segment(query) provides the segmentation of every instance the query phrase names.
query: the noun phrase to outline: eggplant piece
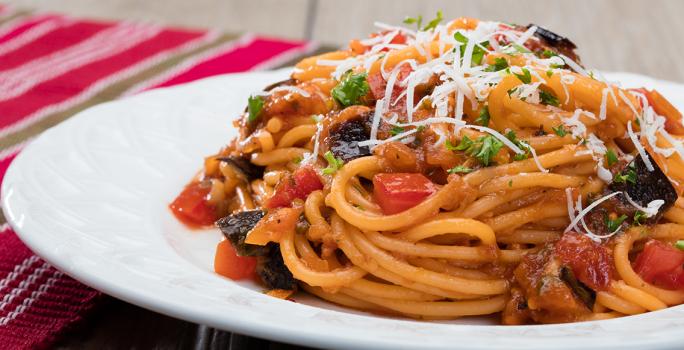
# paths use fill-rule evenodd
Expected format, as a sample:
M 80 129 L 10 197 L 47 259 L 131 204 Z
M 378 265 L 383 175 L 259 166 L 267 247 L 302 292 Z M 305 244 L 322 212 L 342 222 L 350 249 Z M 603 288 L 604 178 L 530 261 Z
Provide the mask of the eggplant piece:
M 580 300 L 587 306 L 589 310 L 592 310 L 595 302 L 596 297 L 596 293 L 591 289 L 575 278 L 572 269 L 566 266 L 562 266 L 560 269 L 560 273 L 559 275 L 560 279 L 564 281 L 572 291 L 575 296 Z
M 646 153 L 651 163 L 654 167 L 654 171 L 649 171 L 640 155 L 637 155 L 632 162 L 625 167 L 619 174 L 629 177 L 624 181 L 613 181 L 608 187 L 613 191 L 622 191 L 628 195 L 631 200 L 640 206 L 645 207 L 653 200 L 663 199 L 664 203 L 659 209 L 657 215 L 649 218 L 648 223 L 656 222 L 663 213 L 673 206 L 678 197 L 675 189 L 667 177 L 659 167 L 652 157 Z M 619 196 L 625 205 L 629 205 L 628 200 L 623 196 Z M 629 180 L 630 177 L 636 180 L 633 182 Z
M 274 89 L 275 88 L 283 86 L 291 86 L 296 85 L 296 80 L 291 78 L 289 79 L 284 80 L 271 84 L 264 88 L 264 91 L 270 91 Z
M 245 176 L 246 180 L 250 181 L 253 180 L 262 178 L 264 173 L 265 167 L 255 165 L 248 159 L 244 157 L 234 156 L 230 156 L 226 157 L 219 157 L 215 159 L 226 162 L 230 165 L 236 170 Z
M 326 139 L 328 147 L 335 157 L 341 159 L 345 162 L 361 157 L 370 155 L 371 153 L 369 146 L 359 146 L 357 142 L 368 140 L 370 136 L 371 124 L 372 111 L 354 118 L 341 122 L 331 127 L 329 135 Z
M 257 256 L 264 255 L 268 253 L 267 247 L 245 243 L 246 236 L 265 215 L 264 210 L 249 210 L 232 214 L 220 219 L 216 222 L 216 226 L 221 230 L 224 235 L 231 243 L 239 256 Z
M 296 290 L 297 283 L 295 279 L 284 263 L 280 249 L 279 244 L 275 243 L 270 243 L 266 246 L 267 250 L 267 254 L 257 257 L 257 263 L 256 272 L 268 289 Z
M 574 60 L 574 61 L 578 61 L 578 57 L 574 50 L 578 47 L 570 40 L 566 37 L 557 34 L 549 30 L 537 25 L 533 24 L 529 24 L 527 27 L 528 29 L 533 26 L 537 27 L 534 36 L 540 39 L 542 43 L 556 51 Z

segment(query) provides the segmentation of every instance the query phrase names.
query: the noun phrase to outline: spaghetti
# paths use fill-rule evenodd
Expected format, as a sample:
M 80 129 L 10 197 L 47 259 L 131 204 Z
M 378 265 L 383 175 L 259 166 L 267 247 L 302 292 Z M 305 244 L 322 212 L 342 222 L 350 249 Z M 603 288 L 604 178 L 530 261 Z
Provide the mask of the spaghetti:
M 248 107 L 236 123 L 241 135 L 215 155 L 206 158 L 203 170 L 170 205 L 176 216 L 191 227 L 217 224 L 227 238 L 217 247 L 216 271 L 234 279 L 249 278 L 256 272 L 272 295 L 287 297 L 296 287 L 336 304 L 367 311 L 425 319 L 443 319 L 500 313 L 503 324 L 550 323 L 604 319 L 658 310 L 684 302 L 684 199 L 679 198 L 684 188 L 684 131 L 681 114 L 655 90 L 625 89 L 582 67 L 571 41 L 537 26 L 519 26 L 461 18 L 442 24 L 440 16 L 423 27 L 419 19 L 407 19 L 417 30 L 380 24 L 380 31 L 363 40 L 352 40 L 347 49 L 304 59 L 296 65 L 290 78 L 249 97 Z

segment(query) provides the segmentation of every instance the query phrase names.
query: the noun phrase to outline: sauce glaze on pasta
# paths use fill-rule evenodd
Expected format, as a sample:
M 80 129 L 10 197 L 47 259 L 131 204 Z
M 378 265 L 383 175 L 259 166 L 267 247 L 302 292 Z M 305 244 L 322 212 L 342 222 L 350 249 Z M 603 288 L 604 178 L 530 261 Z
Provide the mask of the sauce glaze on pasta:
M 185 223 L 200 226 L 217 223 L 228 239 L 217 248 L 216 271 L 235 279 L 246 278 L 257 272 L 273 296 L 288 297 L 296 287 L 336 304 L 362 310 L 425 319 L 449 319 L 471 315 L 500 314 L 503 324 L 550 323 L 605 319 L 657 310 L 684 302 L 684 199 L 679 197 L 684 187 L 682 115 L 656 91 L 624 88 L 581 66 L 571 41 L 537 26 L 518 26 L 463 17 L 443 24 L 437 20 L 415 30 L 380 24 L 380 31 L 363 40 L 352 40 L 346 49 L 306 58 L 296 65 L 290 78 L 250 97 L 247 110 L 236 123 L 241 135 L 215 155 L 206 158 L 203 170 L 170 206 Z

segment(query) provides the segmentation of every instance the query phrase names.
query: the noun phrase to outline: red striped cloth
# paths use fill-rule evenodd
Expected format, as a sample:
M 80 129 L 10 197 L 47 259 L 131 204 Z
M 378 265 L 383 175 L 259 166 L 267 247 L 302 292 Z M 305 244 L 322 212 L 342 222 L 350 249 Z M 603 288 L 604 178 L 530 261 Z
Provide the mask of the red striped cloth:
M 218 74 L 273 68 L 313 51 L 314 45 L 307 42 L 281 40 L 250 35 L 233 36 L 211 31 L 170 28 L 150 23 L 89 21 L 56 14 L 36 13 L 0 5 L 0 180 L 15 156 L 32 139 L 48 128 L 95 104 L 153 88 L 171 86 Z M 62 331 L 83 317 L 101 297 L 99 292 L 85 286 L 56 270 L 36 256 L 22 243 L 0 215 L 0 344 L 2 349 L 23 349 L 49 346 Z

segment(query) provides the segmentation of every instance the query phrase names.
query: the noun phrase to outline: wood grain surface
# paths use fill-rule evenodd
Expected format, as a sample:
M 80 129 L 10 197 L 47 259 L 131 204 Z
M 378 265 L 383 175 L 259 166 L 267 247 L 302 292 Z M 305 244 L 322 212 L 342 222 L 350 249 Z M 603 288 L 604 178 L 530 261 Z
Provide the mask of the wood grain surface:
M 310 38 L 329 45 L 343 45 L 351 38 L 364 36 L 373 29 L 374 20 L 398 25 L 405 16 L 421 14 L 429 18 L 441 8 L 447 17 L 468 16 L 523 24 L 534 23 L 568 37 L 576 43 L 583 61 L 587 66 L 609 71 L 627 71 L 684 83 L 684 65 L 678 63 L 684 56 L 684 0 L 480 0 L 421 1 L 397 0 L 347 0 L 343 1 L 321 0 L 149 0 L 145 1 L 133 0 L 9 0 L 9 4 L 42 10 L 52 10 L 84 17 L 142 20 L 150 20 L 173 25 L 220 29 L 232 32 L 248 31 L 288 38 Z M 83 322 L 75 326 L 55 347 L 62 349 L 261 349 L 284 350 L 298 347 L 228 333 L 161 315 L 109 298 Z

